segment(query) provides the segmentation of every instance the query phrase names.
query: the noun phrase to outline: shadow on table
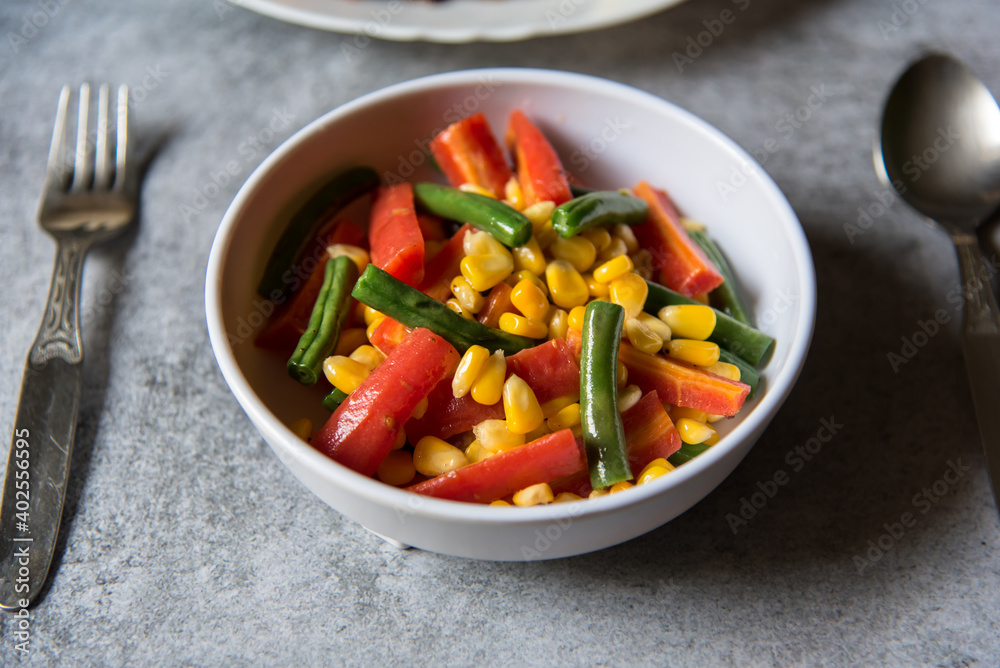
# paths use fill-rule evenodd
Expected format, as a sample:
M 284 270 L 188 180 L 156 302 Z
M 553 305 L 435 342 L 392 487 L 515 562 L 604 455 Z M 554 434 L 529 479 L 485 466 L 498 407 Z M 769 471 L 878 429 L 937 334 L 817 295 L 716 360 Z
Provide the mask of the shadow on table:
M 928 539 L 942 540 L 955 525 L 966 524 L 968 535 L 995 520 L 972 404 L 966 381 L 960 342 L 961 299 L 940 302 L 940 294 L 958 295 L 958 270 L 952 292 L 935 290 L 935 297 L 891 269 L 892 259 L 841 238 L 810 238 L 816 263 L 818 290 L 818 314 L 811 352 L 796 388 L 751 453 L 719 488 L 682 516 L 642 537 L 614 548 L 552 564 L 553 571 L 566 571 L 567 586 L 588 581 L 581 572 L 596 578 L 645 578 L 653 583 L 679 571 L 696 580 L 700 572 L 715 578 L 728 571 L 767 577 L 785 570 L 818 569 L 825 572 L 865 577 L 891 562 L 904 561 Z M 805 229 L 841 231 L 840 224 L 805 220 Z M 772 483 L 779 470 L 787 475 L 786 485 Z M 942 234 L 941 253 L 953 253 Z M 903 240 L 897 252 L 904 254 L 911 250 Z M 834 432 L 825 443 L 816 438 Z
M 132 224 L 121 236 L 96 246 L 88 254 L 84 271 L 87 285 L 97 289 L 85 289 L 81 297 L 81 324 L 84 349 L 83 385 L 66 494 L 58 537 L 48 576 L 42 590 L 33 602 L 33 606 L 40 605 L 48 593 L 50 585 L 61 565 L 66 543 L 77 513 L 79 500 L 86 486 L 101 417 L 104 407 L 114 342 L 112 336 L 117 315 L 116 303 L 119 296 L 129 288 L 130 277 L 126 270 L 126 258 L 139 233 L 143 213 L 140 195 Z M 136 177 L 140 185 L 154 158 L 169 139 L 170 131 L 139 128 L 150 139 L 140 142 L 135 151 L 138 166 Z

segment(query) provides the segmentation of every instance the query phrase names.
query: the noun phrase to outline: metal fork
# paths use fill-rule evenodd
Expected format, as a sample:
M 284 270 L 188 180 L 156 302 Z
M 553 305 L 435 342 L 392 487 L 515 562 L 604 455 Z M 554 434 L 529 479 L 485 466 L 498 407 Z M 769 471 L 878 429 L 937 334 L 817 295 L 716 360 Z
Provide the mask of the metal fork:
M 79 308 L 83 259 L 91 246 L 123 230 L 134 217 L 136 194 L 127 157 L 128 87 L 119 87 L 113 102 L 109 85 L 101 85 L 97 97 L 97 123 L 92 133 L 88 122 L 91 114 L 90 85 L 84 84 L 79 87 L 75 131 L 75 150 L 67 148 L 67 135 L 73 134 L 73 119 L 70 113 L 71 88 L 67 86 L 61 90 L 38 217 L 39 224 L 56 241 L 56 256 L 44 317 L 26 362 L 0 505 L 0 607 L 10 610 L 26 608 L 39 593 L 46 578 L 58 535 L 68 477 L 82 385 L 82 349 Z

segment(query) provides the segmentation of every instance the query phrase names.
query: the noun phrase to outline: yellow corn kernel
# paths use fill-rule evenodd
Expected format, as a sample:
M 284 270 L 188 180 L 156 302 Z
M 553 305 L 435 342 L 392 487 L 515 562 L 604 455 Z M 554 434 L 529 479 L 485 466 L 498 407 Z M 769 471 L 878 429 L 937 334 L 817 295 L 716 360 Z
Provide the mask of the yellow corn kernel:
M 552 213 L 555 208 L 555 203 L 551 201 L 541 201 L 527 207 L 521 212 L 532 222 L 534 230 L 536 230 L 550 220 Z
M 634 267 L 632 259 L 627 255 L 619 255 L 601 264 L 594 270 L 593 275 L 596 280 L 604 283 L 608 283 L 632 271 Z
M 341 332 L 334 354 L 339 355 L 347 356 L 360 346 L 368 343 L 366 328 L 356 327 L 345 329 Z
M 427 396 L 424 396 L 417 404 L 414 409 L 410 418 L 418 420 L 422 418 L 426 413 L 429 406 L 429 400 Z
M 547 504 L 553 502 L 554 496 L 550 486 L 546 483 L 539 483 L 520 490 L 513 495 L 513 501 L 514 505 L 523 507 Z
M 465 352 L 456 368 L 452 382 L 453 397 L 459 398 L 467 394 L 471 389 L 490 355 L 487 349 L 478 345 L 472 345 Z
M 663 342 L 669 341 L 672 337 L 672 332 L 669 326 L 657 317 L 647 313 L 643 312 L 636 317 L 642 322 L 653 332 L 659 336 Z
M 563 492 L 557 495 L 556 495 L 552 502 L 554 504 L 571 502 L 576 501 L 582 500 L 584 498 L 574 493 L 568 492 Z
M 699 302 L 703 305 L 709 305 L 710 301 L 707 292 L 699 295 L 695 295 L 691 298 Z
M 707 416 L 705 412 L 689 407 L 674 406 L 668 411 L 672 420 L 676 423 L 678 420 L 687 418 L 698 422 L 705 423 Z
M 474 315 L 463 307 L 461 303 L 455 298 L 450 298 L 445 303 L 446 306 L 462 317 L 469 320 L 473 319 Z
M 628 370 L 622 361 L 618 361 L 616 372 L 616 379 L 618 387 L 620 388 L 625 386 L 627 382 L 628 378 Z
M 458 186 L 458 189 L 464 192 L 476 194 L 494 199 L 497 199 L 493 192 L 475 183 L 464 183 Z
M 614 494 L 634 487 L 633 483 L 626 481 L 622 481 L 611 486 L 608 491 L 609 494 Z
M 505 500 L 501 499 L 498 499 L 493 501 L 489 504 L 490 506 L 507 507 L 511 506 L 511 504 Z
M 739 381 L 741 377 L 741 372 L 739 367 L 735 365 L 720 361 L 706 368 L 707 371 L 734 381 Z
M 635 405 L 642 397 L 642 391 L 637 385 L 629 385 L 622 390 L 619 394 L 619 412 L 624 412 Z
M 602 264 L 615 258 L 621 256 L 628 256 L 628 251 L 627 246 L 623 240 L 616 236 L 613 236 L 610 243 L 598 256 L 598 261 Z
M 542 320 L 548 315 L 549 303 L 545 294 L 532 280 L 522 279 L 512 289 L 510 296 L 511 301 L 515 307 L 529 319 Z
M 539 275 L 545 271 L 546 262 L 543 251 L 536 238 L 532 237 L 524 246 L 514 248 L 512 252 L 514 263 L 515 271 L 527 270 L 537 275 Z
M 641 249 L 632 255 L 632 260 L 634 267 L 634 271 L 644 279 L 651 280 L 654 272 L 654 264 L 652 255 L 648 249 Z
M 629 272 L 617 278 L 610 282 L 610 293 L 611 301 L 622 306 L 625 310 L 625 319 L 635 318 L 641 313 L 648 294 L 648 286 L 644 280 L 635 273 Z
M 687 339 L 704 340 L 710 336 L 716 327 L 716 315 L 715 310 L 708 306 L 692 304 L 665 306 L 659 310 L 658 317 L 669 326 L 674 336 Z
M 485 448 L 478 440 L 473 440 L 466 448 L 464 452 L 469 462 L 474 463 L 481 461 L 497 454 Z
M 581 423 L 581 411 L 579 403 L 573 403 L 563 408 L 547 419 L 547 425 L 549 430 L 553 432 L 572 427 Z
M 395 440 L 391 448 L 393 451 L 402 449 L 406 445 L 407 441 L 406 433 L 403 429 L 399 429 L 396 436 Z
M 669 468 L 658 466 L 647 466 L 639 476 L 637 477 L 636 482 L 637 485 L 642 485 L 652 481 L 670 472 L 674 467 Z
M 544 272 L 545 266 L 547 266 L 547 261 L 542 267 L 542 271 L 538 273 L 526 270 L 522 270 L 514 273 L 511 278 L 515 279 L 510 284 L 512 288 L 523 279 L 531 282 L 541 291 L 543 295 L 548 296 L 548 288 L 546 284 L 540 277 Z
M 542 410 L 534 393 L 526 382 L 517 375 L 512 375 L 504 384 L 502 395 L 508 431 L 518 434 L 526 434 L 536 429 L 542 424 L 544 417 Z
M 289 429 L 297 436 L 303 440 L 308 441 L 312 435 L 313 427 L 312 421 L 307 418 L 301 418 L 294 421 L 289 425 Z
M 698 366 L 707 367 L 713 365 L 718 361 L 720 353 L 719 345 L 711 342 L 687 339 L 673 339 L 665 345 L 665 351 L 671 356 Z
M 542 404 L 543 415 L 547 418 L 551 417 L 567 406 L 575 403 L 579 403 L 579 393 L 555 398 Z
M 582 331 L 586 311 L 586 307 L 582 305 L 573 307 L 570 311 L 569 310 L 567 324 L 568 328 L 578 331 Z
M 720 437 L 717 431 L 714 431 L 712 435 L 704 441 L 704 444 L 712 446 L 719 442 Z
M 460 275 L 455 277 L 451 283 L 451 291 L 458 303 L 467 311 L 471 313 L 478 313 L 483 307 L 485 300 L 483 296 L 475 289 L 466 277 Z
M 364 249 L 355 245 L 345 244 L 332 244 L 326 247 L 327 254 L 331 258 L 342 256 L 346 256 L 354 262 L 358 269 L 359 273 L 364 271 L 364 270 L 370 262 L 370 254 Z
M 579 272 L 584 272 L 592 266 L 596 258 L 597 253 L 593 243 L 583 236 L 573 236 L 566 239 L 560 236 L 553 240 L 548 249 L 549 253 L 558 260 L 564 260 L 570 263 Z
M 402 486 L 412 481 L 416 472 L 412 455 L 407 450 L 394 450 L 389 453 L 377 468 L 376 473 L 379 480 L 393 486 Z
M 465 256 L 480 255 L 487 255 L 496 254 L 501 255 L 509 252 L 505 246 L 489 233 L 481 230 L 478 230 L 467 233 L 463 240 L 463 252 Z
M 335 387 L 348 395 L 361 384 L 370 373 L 368 368 L 361 363 L 348 357 L 334 355 L 326 358 L 323 363 L 324 374 L 329 382 Z
M 669 463 L 667 459 L 663 458 L 656 458 L 649 462 L 642 470 L 639 475 L 639 478 L 650 469 L 656 467 L 667 469 L 668 471 L 673 470 L 675 467 Z
M 587 284 L 590 296 L 596 298 L 607 298 L 610 293 L 609 284 L 596 280 L 592 273 L 588 273 L 584 275 L 584 279 Z
M 487 291 L 502 281 L 512 273 L 514 267 L 512 257 L 508 255 L 499 254 L 477 255 L 470 255 L 463 258 L 460 265 L 462 274 L 470 283 L 476 291 Z
M 536 429 L 524 435 L 526 442 L 531 442 L 551 433 L 544 420 Z
M 548 323 L 548 339 L 565 338 L 568 328 L 568 315 L 566 311 L 557 307 L 553 307 Z
M 472 428 L 475 437 L 482 447 L 494 454 L 523 445 L 526 441 L 524 435 L 512 432 L 509 428 L 506 420 L 496 419 L 487 419 Z
M 535 228 L 533 232 L 533 236 L 537 241 L 541 249 L 546 250 L 559 235 L 554 228 L 552 221 L 549 220 L 540 226 Z
M 629 341 L 636 349 L 646 353 L 654 354 L 660 351 L 664 344 L 663 339 L 641 320 L 637 318 L 628 318 L 625 322 L 624 330 Z
M 611 241 L 611 236 L 608 230 L 603 227 L 592 227 L 584 230 L 581 234 L 586 238 L 594 245 L 597 252 L 600 253 L 610 245 Z
M 461 468 L 469 463 L 463 451 L 441 439 L 431 436 L 425 436 L 414 446 L 413 461 L 416 471 L 426 476 L 433 477 Z
M 706 414 L 705 422 L 709 424 L 714 424 L 712 423 L 719 422 L 727 417 L 723 415 L 711 414 Z
M 548 333 L 548 327 L 543 320 L 532 319 L 512 313 L 508 312 L 501 315 L 499 321 L 499 328 L 503 331 L 513 334 L 535 339 L 541 339 L 547 337 Z
M 585 305 L 589 298 L 589 293 L 586 283 L 580 273 L 568 262 L 564 260 L 553 260 L 548 264 L 545 274 L 552 301 L 561 308 L 569 310 L 574 307 Z
M 501 400 L 506 372 L 506 362 L 503 351 L 498 350 L 485 361 L 480 372 L 471 387 L 471 393 L 474 400 L 478 403 L 485 405 L 492 405 Z
M 592 499 L 608 495 L 610 491 L 607 489 L 593 489 L 589 495 L 588 498 Z
M 505 185 L 504 192 L 505 198 L 513 208 L 519 211 L 523 210 L 526 204 L 521 186 L 516 176 L 511 176 Z
M 361 345 L 354 350 L 349 356 L 349 358 L 361 363 L 370 371 L 374 370 L 385 359 L 384 355 L 371 345 Z
M 614 235 L 623 241 L 629 254 L 634 253 L 639 249 L 639 244 L 631 227 L 625 224 L 620 223 L 615 225 L 613 231 Z
M 717 433 L 712 427 L 689 418 L 681 418 L 674 423 L 678 430 L 682 442 L 690 444 L 699 444 L 707 441 L 712 435 Z
M 386 317 L 384 314 L 366 305 L 363 305 L 362 312 L 364 321 L 366 325 L 370 325 L 374 322 L 379 322 Z
M 367 325 L 365 332 L 366 336 L 366 342 L 370 339 L 374 331 L 380 324 L 384 318 L 384 317 L 375 320 Z

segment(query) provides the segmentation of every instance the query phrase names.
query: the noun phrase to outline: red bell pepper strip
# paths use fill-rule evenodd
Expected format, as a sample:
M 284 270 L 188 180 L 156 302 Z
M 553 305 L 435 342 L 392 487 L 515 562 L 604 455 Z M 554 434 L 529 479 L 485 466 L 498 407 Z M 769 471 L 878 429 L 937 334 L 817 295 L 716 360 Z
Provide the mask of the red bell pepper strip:
M 667 194 L 644 181 L 635 186 L 634 193 L 649 205 L 649 215 L 645 223 L 632 228 L 641 247 L 649 250 L 652 255 L 654 266 L 658 273 L 659 282 L 688 297 L 706 294 L 723 283 L 724 278 L 701 249 L 689 236 L 682 225 L 677 211 Z
M 330 417 L 324 426 L 310 441 L 316 449 L 338 462 L 364 475 L 371 476 L 391 449 L 402 427 L 410 418 L 417 405 L 439 382 L 452 374 L 460 358 L 456 349 L 441 337 L 421 327 L 413 331 L 348 397 Z
M 258 347 L 286 352 L 295 348 L 300 337 L 307 327 L 315 302 L 323 283 L 326 262 L 329 258 L 326 247 L 335 244 L 346 244 L 364 247 L 367 234 L 363 227 L 349 220 L 339 219 L 321 231 L 305 256 L 306 260 L 313 257 L 320 258 L 310 275 L 301 281 L 301 286 L 296 289 L 287 303 L 273 314 L 264 330 L 257 337 L 255 342 Z
M 546 483 L 586 469 L 585 453 L 569 429 L 563 429 L 521 446 L 406 488 L 409 491 L 428 496 L 456 501 L 486 503 L 508 496 L 519 490 L 535 484 Z
M 392 318 L 386 317 L 373 329 L 369 339 L 370 344 L 380 351 L 383 355 L 387 355 L 401 343 L 412 330 Z
M 506 184 L 512 175 L 511 170 L 485 116 L 481 112 L 450 125 L 437 135 L 429 146 L 439 166 L 453 187 L 458 187 L 465 183 L 472 183 L 489 191 L 498 198 L 504 198 Z
M 379 188 L 374 199 L 370 216 L 369 231 L 370 250 L 372 263 L 408 285 L 416 287 L 424 277 L 424 242 L 414 205 L 412 184 L 400 183 L 392 186 Z
M 553 201 L 557 206 L 571 199 L 572 196 L 565 171 L 555 150 L 539 129 L 519 109 L 511 113 L 506 139 L 510 151 L 515 158 L 518 177 L 527 206 L 542 201 Z
M 440 217 L 425 213 L 418 213 L 417 218 L 421 233 L 425 242 L 430 241 L 444 241 L 448 238 L 445 229 L 444 222 Z
M 644 393 L 656 391 L 662 401 L 676 406 L 687 407 L 716 415 L 733 416 L 740 410 L 750 389 L 749 385 L 716 375 L 690 364 L 663 355 L 644 353 L 623 342 L 618 357 L 628 369 L 628 382 L 638 386 Z
M 540 404 L 556 398 L 577 394 L 579 390 L 579 366 L 571 347 L 565 340 L 560 338 L 519 352 L 506 358 L 507 364 L 507 377 L 516 373 L 530 386 Z M 405 427 L 410 443 L 415 443 L 424 436 L 431 435 L 441 438 L 447 438 L 469 430 L 486 419 L 504 419 L 504 411 L 502 401 L 492 405 L 479 404 L 469 394 L 459 398 L 454 398 L 450 383 L 442 383 L 430 393 L 427 412 L 420 420 L 410 420 Z
M 484 304 L 477 317 L 479 322 L 490 327 L 498 328 L 500 318 L 504 312 L 519 312 L 513 305 L 511 299 L 512 290 L 511 286 L 504 282 L 500 282 L 491 289 L 486 298 Z
M 682 444 L 678 431 L 663 406 L 655 390 L 646 394 L 633 406 L 622 413 L 622 419 L 630 468 L 636 476 L 653 460 L 659 458 L 666 459 L 680 449 Z M 592 490 L 588 471 L 554 481 L 551 485 L 554 494 L 570 492 L 586 498 Z

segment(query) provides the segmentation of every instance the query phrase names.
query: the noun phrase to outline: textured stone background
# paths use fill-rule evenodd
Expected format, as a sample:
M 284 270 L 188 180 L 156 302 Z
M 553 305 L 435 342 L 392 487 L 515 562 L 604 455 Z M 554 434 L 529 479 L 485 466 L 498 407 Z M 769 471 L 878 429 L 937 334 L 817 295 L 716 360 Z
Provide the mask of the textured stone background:
M 8 38 L 40 4 L 6 1 L 0 8 L 0 315 L 0 433 L 10 434 L 23 360 L 41 316 L 54 245 L 33 225 L 55 102 L 64 81 L 156 82 L 134 106 L 138 130 L 160 149 L 145 179 L 139 223 L 131 234 L 92 253 L 85 274 L 86 385 L 59 559 L 46 597 L 33 611 L 31 662 L 95 665 L 289 665 L 392 662 L 455 665 L 489 663 L 660 665 L 878 664 L 995 665 L 998 660 L 998 515 L 992 504 L 960 352 L 959 315 L 945 296 L 959 281 L 949 241 L 898 203 L 852 243 L 842 227 L 878 199 L 870 151 L 885 90 L 905 62 L 928 46 L 956 52 L 1000 92 L 1000 13 L 994 0 L 754 0 L 699 58 L 679 72 L 672 58 L 732 1 L 696 0 L 638 23 L 589 34 L 511 44 L 458 46 L 373 42 L 349 64 L 340 50 L 351 38 L 288 25 L 239 9 L 220 15 L 208 1 L 70 1 L 16 53 Z M 255 432 L 221 379 L 209 346 L 203 315 L 204 270 L 211 241 L 227 204 L 265 151 L 248 151 L 240 144 L 268 124 L 276 106 L 293 116 L 266 151 L 325 111 L 381 86 L 440 71 L 494 65 L 543 66 L 595 74 L 632 84 L 689 108 L 752 150 L 774 137 L 781 147 L 763 166 L 785 191 L 804 224 L 817 264 L 819 312 L 811 355 L 796 390 L 750 456 L 720 487 L 684 516 L 642 538 L 595 554 L 548 563 L 491 564 L 395 550 L 327 508 L 288 474 Z M 831 417 L 844 428 L 735 536 L 725 519 L 766 480 Z M 951 321 L 896 373 L 886 361 L 939 308 Z M 242 173 L 191 216 L 181 208 L 230 160 L 239 161 Z M 833 94 L 790 138 L 777 124 L 822 84 Z M 934 503 L 914 501 L 958 460 L 971 468 Z M 877 562 L 864 555 L 906 511 L 917 519 Z M 10 616 L 0 616 L 0 664 L 16 663 Z M 904 4 L 911 12 L 895 31 L 885 27 Z

